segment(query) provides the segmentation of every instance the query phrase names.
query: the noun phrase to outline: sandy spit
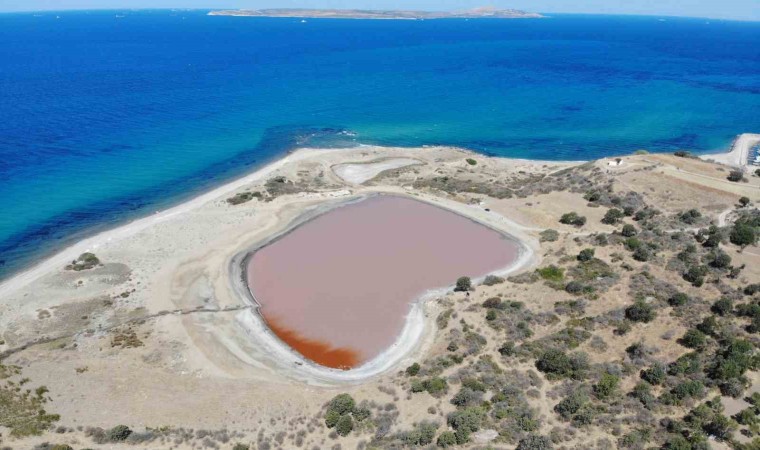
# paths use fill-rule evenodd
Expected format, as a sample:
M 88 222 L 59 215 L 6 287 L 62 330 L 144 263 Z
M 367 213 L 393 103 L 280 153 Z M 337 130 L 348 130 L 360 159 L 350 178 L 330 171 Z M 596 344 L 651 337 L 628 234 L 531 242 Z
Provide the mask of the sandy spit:
M 105 231 L 71 245 L 53 256 L 34 266 L 11 277 L 0 284 L 0 296 L 5 296 L 34 281 L 50 271 L 61 268 L 84 252 L 94 251 L 103 243 L 121 240 L 134 235 L 154 225 L 193 210 L 224 195 L 250 184 L 264 179 L 273 172 L 288 164 L 311 157 L 320 152 L 331 152 L 340 150 L 314 149 L 301 149 L 267 165 L 250 174 L 223 185 L 178 205 L 150 216 L 135 220 L 129 223 L 110 230 Z
M 700 155 L 700 158 L 709 161 L 713 161 L 740 168 L 746 169 L 748 166 L 747 162 L 751 147 L 760 142 L 760 134 L 745 133 L 739 135 L 734 142 L 728 152 L 717 153 Z

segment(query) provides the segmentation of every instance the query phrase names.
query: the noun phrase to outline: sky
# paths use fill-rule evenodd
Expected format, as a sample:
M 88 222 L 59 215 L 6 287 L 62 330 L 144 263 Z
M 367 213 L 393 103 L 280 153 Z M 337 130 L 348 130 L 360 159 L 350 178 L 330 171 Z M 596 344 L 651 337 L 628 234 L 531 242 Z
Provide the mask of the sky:
M 556 13 L 636 14 L 718 18 L 760 21 L 760 0 L 493 0 L 0 0 L 0 12 L 78 9 L 166 8 L 202 8 L 206 9 L 245 8 L 252 9 L 282 7 L 327 8 L 447 10 L 458 10 L 487 5 L 503 8 L 512 8 L 535 12 Z

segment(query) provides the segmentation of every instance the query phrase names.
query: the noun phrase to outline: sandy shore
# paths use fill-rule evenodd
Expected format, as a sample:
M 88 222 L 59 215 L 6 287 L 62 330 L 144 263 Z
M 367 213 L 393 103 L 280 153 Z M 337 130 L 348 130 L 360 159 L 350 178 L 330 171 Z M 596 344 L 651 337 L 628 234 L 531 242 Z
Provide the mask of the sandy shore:
M 760 134 L 749 133 L 745 133 L 738 136 L 732 145 L 730 150 L 724 153 L 704 154 L 699 157 L 705 160 L 712 161 L 747 170 L 749 166 L 748 163 L 749 152 L 752 147 L 760 142 Z
M 55 255 L 32 267 L 0 283 L 0 298 L 37 279 L 46 273 L 59 268 L 63 266 L 84 252 L 95 252 L 103 244 L 114 241 L 122 240 L 150 227 L 196 209 L 207 203 L 257 181 L 265 180 L 270 174 L 287 164 L 302 160 L 323 152 L 337 151 L 325 149 L 303 149 L 288 155 L 250 174 L 221 186 L 171 208 L 147 217 L 136 220 L 122 226 L 102 232 L 94 236 L 78 242 L 64 249 Z

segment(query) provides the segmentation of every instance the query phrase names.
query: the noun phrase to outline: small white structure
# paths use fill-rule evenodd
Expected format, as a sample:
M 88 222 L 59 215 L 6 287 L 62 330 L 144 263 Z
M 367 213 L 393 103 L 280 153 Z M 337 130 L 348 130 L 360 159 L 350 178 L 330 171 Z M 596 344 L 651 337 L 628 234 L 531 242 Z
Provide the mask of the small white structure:
M 615 159 L 608 161 L 608 166 L 613 167 L 618 167 L 620 166 L 625 162 L 621 159 L 623 158 L 615 158 Z

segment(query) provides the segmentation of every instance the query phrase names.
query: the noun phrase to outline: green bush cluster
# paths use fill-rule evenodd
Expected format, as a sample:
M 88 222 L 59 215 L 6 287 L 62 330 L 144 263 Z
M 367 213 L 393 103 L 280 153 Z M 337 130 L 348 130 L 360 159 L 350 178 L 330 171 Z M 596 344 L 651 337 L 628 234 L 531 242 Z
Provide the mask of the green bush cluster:
M 463 276 L 458 278 L 455 285 L 454 292 L 466 292 L 472 290 L 472 282 L 470 278 L 471 277 Z
M 572 225 L 578 227 L 582 227 L 586 222 L 586 217 L 578 215 L 576 212 L 569 212 L 571 213 L 566 213 L 562 215 L 559 221 L 560 223 L 568 225 Z
M 481 407 L 475 406 L 455 411 L 449 414 L 447 418 L 447 423 L 454 431 L 454 435 L 457 445 L 468 443 L 471 433 L 478 431 L 485 416 L 485 412 Z
M 603 224 L 614 225 L 618 224 L 625 216 L 624 211 L 617 208 L 610 208 L 605 214 L 601 221 Z
M 567 378 L 580 379 L 584 378 L 589 367 L 586 355 L 582 353 L 577 353 L 569 355 L 558 349 L 551 348 L 543 352 L 537 360 L 536 365 L 537 369 L 544 373 L 550 379 L 558 379 Z
M 637 301 L 631 306 L 625 309 L 625 315 L 628 320 L 635 322 L 640 322 L 647 323 L 652 321 L 656 317 L 656 313 L 653 306 L 643 301 Z
M 336 396 L 328 402 L 325 414 L 325 423 L 328 428 L 335 428 L 336 433 L 341 436 L 347 436 L 353 429 L 355 420 L 359 422 L 367 419 L 371 415 L 368 409 L 357 406 L 353 398 L 348 393 L 343 393 Z
M 447 391 L 448 387 L 448 384 L 445 379 L 438 377 L 433 377 L 423 380 L 416 380 L 412 382 L 411 387 L 411 391 L 414 393 L 425 392 L 425 391 L 434 396 L 437 396 Z

